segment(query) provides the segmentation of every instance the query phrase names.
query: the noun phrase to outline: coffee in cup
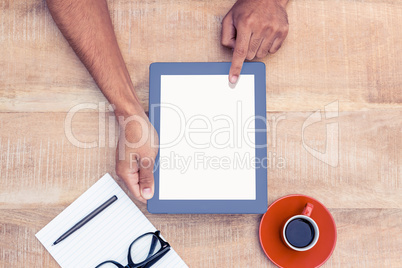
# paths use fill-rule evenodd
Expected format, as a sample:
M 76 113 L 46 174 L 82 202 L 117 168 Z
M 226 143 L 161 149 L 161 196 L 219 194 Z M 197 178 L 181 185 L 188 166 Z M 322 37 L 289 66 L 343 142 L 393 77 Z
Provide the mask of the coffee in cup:
M 288 219 L 284 225 L 282 231 L 282 239 L 287 246 L 292 249 L 298 251 L 305 251 L 311 249 L 317 243 L 319 236 L 319 230 L 318 226 L 314 220 L 310 217 L 314 207 L 312 203 L 307 203 L 301 215 L 296 215 Z

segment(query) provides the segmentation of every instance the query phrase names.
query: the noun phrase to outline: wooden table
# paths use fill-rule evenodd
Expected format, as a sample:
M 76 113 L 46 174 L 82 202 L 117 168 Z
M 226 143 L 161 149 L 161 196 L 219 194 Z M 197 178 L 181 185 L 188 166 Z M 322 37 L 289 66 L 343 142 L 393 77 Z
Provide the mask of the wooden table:
M 264 59 L 267 69 L 267 116 L 270 124 L 268 153 L 284 164 L 269 166 L 268 185 L 269 203 L 285 195 L 297 193 L 309 195 L 319 200 L 329 208 L 337 224 L 338 237 L 336 249 L 324 267 L 402 267 L 402 261 L 402 68 L 402 5 L 399 0 L 355 1 L 332 1 L 298 0 L 288 4 L 290 28 L 289 36 L 279 52 Z M 54 24 L 44 1 L 0 0 L 0 267 L 57 267 L 57 264 L 34 236 L 37 232 L 104 174 L 108 172 L 117 178 L 114 171 L 114 142 L 109 143 L 110 112 L 104 110 L 105 99 Z M 229 0 L 187 1 L 108 1 L 118 40 L 136 89 L 144 106 L 148 108 L 148 65 L 156 61 L 231 61 L 231 52 L 220 45 L 221 20 L 234 2 Z M 152 215 L 146 212 L 145 206 L 134 201 L 163 234 L 190 267 L 274 267 L 261 250 L 258 239 L 258 229 L 261 215 Z M 73 117 L 73 133 L 79 141 L 98 141 L 98 148 L 78 149 L 67 138 L 64 125 L 67 111 L 81 103 L 93 103 L 101 110 L 82 110 Z M 327 127 L 331 124 L 339 129 L 330 135 L 329 141 L 336 142 L 337 150 L 331 152 L 332 166 L 314 157 L 305 148 L 325 152 Z M 333 102 L 339 106 L 339 117 L 325 119 L 324 107 Z M 317 110 L 321 110 L 322 120 L 302 130 L 304 122 Z M 106 118 L 99 123 L 99 113 Z

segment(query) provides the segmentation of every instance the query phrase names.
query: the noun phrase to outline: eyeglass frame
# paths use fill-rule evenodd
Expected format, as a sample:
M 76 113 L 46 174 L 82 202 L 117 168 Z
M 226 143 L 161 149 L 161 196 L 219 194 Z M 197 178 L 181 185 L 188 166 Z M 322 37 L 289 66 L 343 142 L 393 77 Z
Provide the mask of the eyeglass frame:
M 94 268 L 98 268 L 107 263 L 111 263 L 115 265 L 119 268 L 143 268 L 150 267 L 154 264 L 166 254 L 170 249 L 171 248 L 169 243 L 163 240 L 160 236 L 160 231 L 158 230 L 154 232 L 148 232 L 143 234 L 135 239 L 130 245 L 128 249 L 128 257 L 127 255 L 128 264 L 125 266 L 117 262 L 112 260 L 108 260 L 101 263 Z M 155 236 L 152 236 L 157 238 L 161 244 L 161 248 L 153 255 L 147 258 L 143 261 L 137 264 L 132 261 L 131 254 L 131 249 L 132 247 L 135 243 L 137 241 L 143 237 L 151 234 Z M 153 239 L 152 242 L 149 252 L 153 252 L 152 251 L 155 243 Z

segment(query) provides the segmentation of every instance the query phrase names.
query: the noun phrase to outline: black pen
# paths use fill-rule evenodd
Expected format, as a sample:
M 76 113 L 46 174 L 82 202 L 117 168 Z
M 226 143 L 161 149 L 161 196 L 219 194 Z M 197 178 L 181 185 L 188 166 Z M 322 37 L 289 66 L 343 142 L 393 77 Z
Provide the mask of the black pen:
M 116 195 L 114 195 L 109 199 L 89 214 L 77 223 L 62 235 L 52 244 L 55 245 L 59 243 L 76 231 L 88 222 L 105 209 L 118 199 Z

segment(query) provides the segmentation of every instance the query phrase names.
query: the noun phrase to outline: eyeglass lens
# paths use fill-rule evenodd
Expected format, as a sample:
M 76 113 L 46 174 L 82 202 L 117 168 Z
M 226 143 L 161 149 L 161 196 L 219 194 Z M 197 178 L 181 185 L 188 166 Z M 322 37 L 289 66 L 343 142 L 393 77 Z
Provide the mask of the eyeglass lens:
M 139 263 L 144 261 L 149 258 L 155 254 L 160 250 L 162 245 L 161 245 L 160 241 L 155 234 L 148 234 L 146 235 L 141 237 L 137 239 L 134 243 L 131 248 L 131 257 L 133 262 L 135 263 Z
M 156 235 L 152 233 L 150 233 L 136 239 L 133 243 L 131 247 L 130 255 L 131 255 L 132 262 L 137 264 L 142 262 L 156 254 L 160 250 L 162 246 L 160 241 Z M 108 261 L 96 267 L 97 268 L 113 268 L 120 267 L 119 264 L 116 264 L 112 261 Z
M 112 263 L 108 262 L 109 263 L 105 263 L 101 265 L 96 267 L 97 268 L 113 268 L 120 267 Z

